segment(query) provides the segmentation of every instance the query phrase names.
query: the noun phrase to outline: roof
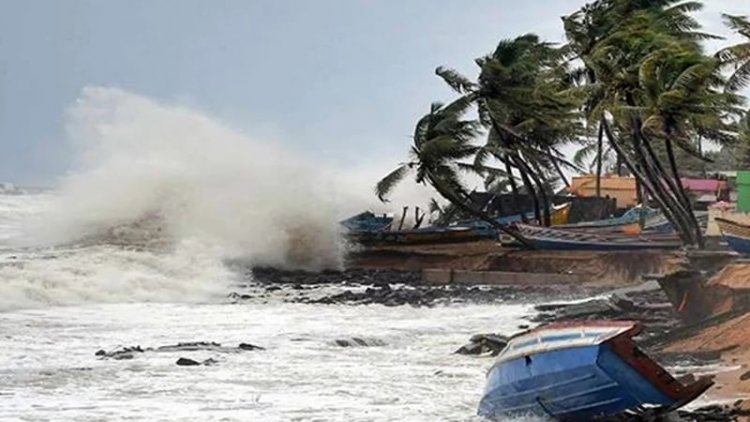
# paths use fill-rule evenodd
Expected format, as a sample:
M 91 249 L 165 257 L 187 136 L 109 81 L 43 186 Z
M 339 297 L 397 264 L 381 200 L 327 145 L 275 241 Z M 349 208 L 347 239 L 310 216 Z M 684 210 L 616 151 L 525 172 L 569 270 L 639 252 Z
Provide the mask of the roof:
M 602 190 L 623 190 L 635 192 L 636 183 L 634 177 L 610 176 L 602 176 L 600 185 Z M 586 175 L 573 177 L 570 190 L 573 194 L 583 189 L 595 189 L 596 185 L 596 175 Z
M 721 190 L 725 190 L 727 187 L 726 181 L 711 179 L 701 179 L 681 178 L 681 181 L 684 188 L 691 191 L 710 192 L 715 193 Z

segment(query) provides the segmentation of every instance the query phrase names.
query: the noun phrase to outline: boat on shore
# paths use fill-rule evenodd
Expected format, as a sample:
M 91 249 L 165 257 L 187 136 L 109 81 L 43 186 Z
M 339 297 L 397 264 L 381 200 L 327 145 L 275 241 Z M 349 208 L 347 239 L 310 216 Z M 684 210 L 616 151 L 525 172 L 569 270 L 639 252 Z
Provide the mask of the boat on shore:
M 730 248 L 739 253 L 744 254 L 750 254 L 750 225 L 744 224 L 724 218 L 716 217 L 715 220 L 721 232 L 722 236 Z
M 681 383 L 639 349 L 631 339 L 644 329 L 640 323 L 629 321 L 586 321 L 549 324 L 512 337 L 488 373 L 484 394 L 479 404 L 478 415 L 497 421 L 527 415 L 552 418 L 568 421 L 589 421 L 597 418 L 617 415 L 627 411 L 636 413 L 648 408 L 657 413 L 672 411 L 692 401 L 708 389 L 714 383 L 705 377 L 687 386 Z
M 603 251 L 626 250 L 671 249 L 679 249 L 683 244 L 675 234 L 647 234 L 635 235 L 594 232 L 541 227 L 516 223 L 515 227 L 522 236 L 527 239 L 533 248 L 543 250 L 590 250 Z
M 560 205 L 553 205 L 550 210 L 550 222 L 552 226 L 561 226 L 567 224 L 572 207 L 572 203 L 568 202 Z M 460 226 L 471 227 L 477 232 L 490 237 L 497 238 L 497 229 L 485 220 L 474 220 L 457 222 L 451 226 Z M 503 226 L 507 226 L 524 221 L 524 216 L 527 221 L 532 221 L 536 218 L 534 211 L 530 211 L 524 214 L 516 214 L 495 218 L 494 221 Z

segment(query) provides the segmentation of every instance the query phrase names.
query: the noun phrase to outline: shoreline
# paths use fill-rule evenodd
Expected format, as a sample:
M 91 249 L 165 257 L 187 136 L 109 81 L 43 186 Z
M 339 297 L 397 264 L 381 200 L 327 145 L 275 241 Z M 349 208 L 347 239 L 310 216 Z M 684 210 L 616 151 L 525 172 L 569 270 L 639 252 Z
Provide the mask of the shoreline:
M 535 306 L 536 315 L 530 319 L 530 325 L 555 321 L 601 319 L 623 319 L 640 321 L 646 329 L 635 342 L 659 362 L 677 370 L 676 377 L 689 377 L 695 367 L 712 377 L 716 383 L 704 396 L 704 401 L 721 406 L 706 411 L 725 419 L 713 419 L 709 416 L 682 412 L 688 420 L 750 420 L 750 336 L 750 310 L 742 309 L 702 319 L 698 322 L 686 323 L 669 296 L 655 280 L 661 277 L 679 274 L 687 268 L 698 269 L 703 277 L 719 273 L 727 266 L 746 265 L 747 271 L 729 271 L 739 276 L 750 273 L 750 263 L 738 263 L 735 255 L 722 252 L 667 252 L 661 251 L 641 253 L 514 251 L 489 242 L 472 242 L 471 244 L 380 247 L 355 252 L 344 270 L 314 273 L 268 269 L 253 269 L 250 276 L 267 289 L 285 288 L 304 290 L 308 286 L 326 284 L 359 287 L 357 292 L 341 292 L 311 301 L 292 299 L 303 303 L 402 306 L 436 306 L 455 303 L 528 303 Z M 456 274 L 463 275 L 465 279 L 457 279 Z M 554 282 L 545 282 L 552 275 Z

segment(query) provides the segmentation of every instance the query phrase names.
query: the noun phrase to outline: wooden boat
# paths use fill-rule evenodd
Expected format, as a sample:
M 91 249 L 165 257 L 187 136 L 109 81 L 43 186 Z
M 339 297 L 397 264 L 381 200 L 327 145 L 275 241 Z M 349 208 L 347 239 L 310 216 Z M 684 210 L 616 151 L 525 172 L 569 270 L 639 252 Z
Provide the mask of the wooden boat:
M 716 217 L 715 220 L 718 225 L 723 237 L 729 246 L 731 248 L 737 252 L 743 254 L 750 254 L 750 225 L 744 224 L 724 218 Z
M 544 250 L 594 250 L 598 251 L 617 250 L 675 249 L 679 248 L 683 245 L 676 236 L 671 234 L 643 234 L 636 236 L 621 234 L 611 234 L 581 231 L 573 231 L 520 224 L 516 224 L 515 228 L 529 241 L 534 248 Z
M 399 244 L 403 245 L 414 244 L 437 243 L 456 243 L 474 241 L 487 238 L 485 234 L 478 232 L 470 227 L 443 227 L 441 228 L 431 228 L 412 230 L 367 232 L 350 233 L 349 238 L 359 243 L 366 245 L 391 244 Z
M 658 364 L 637 348 L 631 338 L 643 330 L 639 323 L 628 321 L 586 321 L 550 324 L 512 337 L 488 373 L 484 394 L 479 404 L 478 415 L 495 420 L 503 420 L 520 416 L 531 415 L 569 421 L 590 421 L 600 417 L 616 415 L 626 411 L 636 412 L 650 406 L 657 413 L 671 411 L 693 401 L 714 383 L 706 377 L 688 385 L 680 383 Z
M 646 219 L 659 213 L 658 210 L 640 206 L 632 208 L 619 217 L 615 217 L 606 219 L 562 225 L 560 228 L 568 229 L 589 229 L 618 232 L 622 227 L 631 226 L 639 223 L 641 219 Z
M 350 231 L 355 232 L 383 231 L 389 229 L 393 221 L 394 218 L 386 215 L 378 216 L 371 212 L 367 211 L 362 213 L 358 214 L 340 222 L 340 224 Z
M 570 212 L 573 204 L 569 202 L 564 204 L 553 206 L 550 212 L 550 222 L 552 226 L 556 226 L 565 225 L 569 218 Z M 472 220 L 455 223 L 455 226 L 468 226 L 483 234 L 496 238 L 496 229 L 484 220 Z M 515 214 L 509 216 L 499 217 L 494 220 L 499 224 L 505 226 L 516 223 L 520 223 L 523 219 L 521 214 Z M 534 220 L 535 216 L 533 211 L 525 213 L 526 220 Z

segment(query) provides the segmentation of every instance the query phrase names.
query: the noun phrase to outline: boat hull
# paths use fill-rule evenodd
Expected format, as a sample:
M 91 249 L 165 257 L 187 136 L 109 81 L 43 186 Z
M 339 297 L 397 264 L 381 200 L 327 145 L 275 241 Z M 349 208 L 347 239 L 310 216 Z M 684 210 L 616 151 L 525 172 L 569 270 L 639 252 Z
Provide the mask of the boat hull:
M 485 391 L 479 405 L 478 415 L 495 420 L 505 420 L 527 415 L 549 417 L 564 421 L 589 421 L 601 417 L 616 415 L 627 410 L 632 411 L 649 407 L 659 412 L 668 412 L 692 401 L 712 385 L 711 381 L 705 378 L 684 386 L 639 349 L 631 339 L 643 330 L 641 325 L 630 321 L 585 321 L 551 324 L 512 337 L 488 375 Z
M 659 249 L 676 249 L 683 245 L 675 236 L 654 234 L 636 236 L 623 234 L 610 234 L 580 231 L 571 231 L 559 229 L 517 224 L 517 229 L 535 249 L 544 250 L 579 250 L 602 251 L 642 250 Z
M 644 403 L 665 406 L 671 405 L 674 401 L 656 388 L 645 378 L 616 355 L 608 343 L 594 346 L 557 350 L 512 360 L 494 368 L 488 378 L 486 394 L 480 403 L 479 415 L 497 420 L 522 415 L 549 416 L 565 420 L 587 421 L 600 416 L 616 414 Z
M 750 239 L 744 237 L 729 235 L 728 234 L 723 236 L 729 247 L 735 251 L 742 254 L 750 254 Z
M 718 225 L 724 239 L 730 248 L 739 253 L 744 254 L 750 254 L 750 225 L 742 224 L 738 222 L 720 218 L 716 218 L 715 220 Z

